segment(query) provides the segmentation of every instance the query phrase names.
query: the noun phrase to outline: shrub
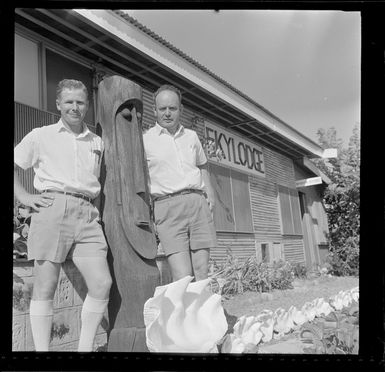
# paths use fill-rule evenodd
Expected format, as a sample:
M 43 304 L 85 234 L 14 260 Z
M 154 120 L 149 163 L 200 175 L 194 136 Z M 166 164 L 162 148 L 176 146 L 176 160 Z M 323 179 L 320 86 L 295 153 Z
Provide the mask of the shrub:
M 347 238 L 345 244 L 339 247 L 335 247 L 333 251 L 329 253 L 327 257 L 327 261 L 330 265 L 329 272 L 334 275 L 339 276 L 359 276 L 359 245 L 357 239 L 351 238 Z
M 308 274 L 308 270 L 306 266 L 302 263 L 296 263 L 292 265 L 292 267 L 293 273 L 295 278 L 304 279 L 306 279 Z
M 356 125 L 350 138 L 347 149 L 342 147 L 342 140 L 338 139 L 335 128 L 329 128 L 326 132 L 323 128 L 317 132 L 319 144 L 324 148 L 338 148 L 338 154 L 337 158 L 327 159 L 313 159 L 315 165 L 330 178 L 331 182 L 325 190 L 323 197 L 323 202 L 328 219 L 329 232 L 328 239 L 330 253 L 328 259 L 331 266 L 331 273 L 337 276 L 358 275 L 359 267 L 359 259 L 360 213 L 360 127 Z
M 29 231 L 29 227 L 31 219 L 31 214 L 29 210 L 21 205 L 18 201 L 14 206 L 13 227 L 13 253 L 14 259 L 21 258 L 27 258 L 27 240 Z
M 288 289 L 293 288 L 292 283 L 294 279 L 294 274 L 290 263 L 282 260 L 279 260 L 273 264 L 270 268 L 270 275 L 269 280 L 271 284 L 271 289 Z
M 227 297 L 248 291 L 259 292 L 268 292 L 274 289 L 285 289 L 292 288 L 292 283 L 294 279 L 294 275 L 290 263 L 281 260 L 275 263 L 271 264 L 263 262 L 258 262 L 255 256 L 250 257 L 243 263 L 240 262 L 230 254 L 228 254 L 226 261 L 214 275 L 217 283 L 222 282 L 220 289 L 220 293 Z

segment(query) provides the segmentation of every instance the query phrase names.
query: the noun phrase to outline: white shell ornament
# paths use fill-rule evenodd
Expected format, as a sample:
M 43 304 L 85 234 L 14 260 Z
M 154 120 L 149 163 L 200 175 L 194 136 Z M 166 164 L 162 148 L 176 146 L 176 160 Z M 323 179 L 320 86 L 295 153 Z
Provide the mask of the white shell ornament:
M 289 315 L 290 314 L 293 321 L 295 325 L 300 326 L 305 323 L 307 322 L 307 317 L 301 312 L 303 311 L 298 310 L 295 306 L 291 306 L 288 311 Z
M 218 352 L 217 346 L 228 329 L 228 325 L 221 302 L 221 296 L 210 292 L 208 288 L 209 278 L 192 283 L 193 276 L 187 276 L 177 281 L 164 286 L 156 287 L 154 296 L 144 303 L 144 321 L 146 328 L 146 342 L 148 349 L 152 352 L 178 352 L 203 353 Z
M 234 335 L 242 340 L 242 344 L 246 345 L 250 344 L 257 345 L 263 337 L 263 333 L 259 330 L 263 322 L 257 320 L 257 318 L 253 316 L 245 317 L 247 316 L 241 316 L 238 320 L 234 326 Z
M 269 342 L 273 337 L 273 331 L 274 323 L 273 312 L 270 310 L 264 310 L 255 317 L 257 321 L 262 322 L 260 329 L 263 335 L 262 338 L 262 342 Z

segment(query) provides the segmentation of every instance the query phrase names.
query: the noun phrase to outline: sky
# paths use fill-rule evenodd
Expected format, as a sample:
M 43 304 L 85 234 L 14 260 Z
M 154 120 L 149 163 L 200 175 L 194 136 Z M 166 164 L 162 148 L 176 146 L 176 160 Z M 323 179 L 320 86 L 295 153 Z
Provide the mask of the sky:
M 288 10 L 221 10 L 217 12 L 213 10 L 128 10 L 127 12 L 141 23 L 230 84 L 244 93 L 288 124 L 317 143 L 317 129 L 335 127 L 337 131 L 337 137 L 342 139 L 346 147 L 354 126 L 360 123 L 361 36 L 361 21 L 360 12 Z

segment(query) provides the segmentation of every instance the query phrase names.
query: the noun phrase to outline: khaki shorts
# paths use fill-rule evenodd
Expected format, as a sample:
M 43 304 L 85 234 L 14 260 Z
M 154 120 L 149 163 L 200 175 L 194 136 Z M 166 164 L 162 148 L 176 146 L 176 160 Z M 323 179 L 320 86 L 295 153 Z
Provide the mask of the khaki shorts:
M 64 262 L 67 257 L 106 257 L 107 251 L 107 245 L 102 228 L 99 222 L 99 212 L 97 208 L 88 201 L 70 195 L 56 194 L 53 193 L 49 195 L 55 198 L 51 206 L 45 208 L 41 208 L 39 212 L 33 213 L 28 236 L 28 260 L 46 260 L 58 263 Z
M 204 196 L 196 193 L 180 195 L 154 202 L 154 213 L 156 230 L 163 249 L 167 256 L 179 252 L 202 249 L 213 248 L 217 246 L 216 237 L 216 233 L 212 216 L 207 202 Z

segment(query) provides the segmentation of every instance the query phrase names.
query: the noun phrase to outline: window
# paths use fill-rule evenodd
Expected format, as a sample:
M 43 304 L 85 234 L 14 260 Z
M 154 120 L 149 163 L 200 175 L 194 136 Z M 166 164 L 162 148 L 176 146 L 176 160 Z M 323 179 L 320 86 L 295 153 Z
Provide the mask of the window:
M 15 54 L 14 59 L 14 100 L 20 103 L 28 105 L 36 108 L 40 108 L 39 69 L 39 48 L 37 43 L 15 34 L 15 46 L 14 50 Z
M 89 95 L 89 101 L 90 105 L 84 121 L 91 125 L 95 125 L 93 98 L 92 83 L 93 82 L 92 75 L 92 70 L 80 64 L 54 52 L 46 48 L 46 66 L 47 88 L 46 96 L 47 98 L 47 110 L 51 112 L 57 113 L 56 102 L 56 89 L 58 82 L 64 79 L 74 79 L 82 81 L 87 87 Z
M 281 218 L 282 232 L 283 235 L 302 235 L 302 229 L 300 209 L 299 198 L 297 190 L 291 189 L 282 185 L 278 185 L 278 193 Z
M 280 242 L 263 242 L 261 243 L 257 243 L 257 259 L 259 256 L 259 259 L 263 262 L 268 263 L 272 263 L 277 262 L 282 259 L 283 259 L 284 255 L 283 256 L 282 246 Z
M 270 262 L 269 247 L 269 243 L 262 243 L 261 246 L 261 250 L 262 262 Z
M 253 228 L 249 190 L 248 176 L 240 172 L 234 171 L 227 168 L 210 163 L 209 165 L 211 181 L 212 186 L 214 190 L 216 207 L 215 206 L 214 219 L 216 230 L 220 231 L 243 232 L 253 232 Z

